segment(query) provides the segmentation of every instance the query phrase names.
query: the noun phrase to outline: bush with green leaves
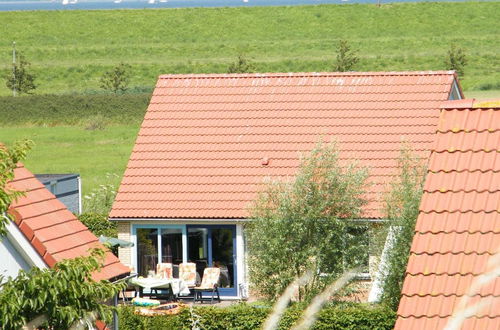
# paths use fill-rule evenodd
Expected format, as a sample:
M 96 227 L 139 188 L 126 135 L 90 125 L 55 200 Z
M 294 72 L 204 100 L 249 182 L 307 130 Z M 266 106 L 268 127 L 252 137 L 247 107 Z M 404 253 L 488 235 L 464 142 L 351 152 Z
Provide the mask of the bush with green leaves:
M 382 289 L 381 302 L 385 304 L 394 310 L 398 308 L 405 273 L 415 229 L 415 225 L 419 212 L 419 207 L 422 196 L 426 170 L 422 159 L 415 155 L 409 146 L 404 146 L 398 161 L 399 173 L 398 178 L 392 183 L 390 192 L 387 194 L 385 202 L 386 206 L 386 212 L 389 220 L 388 224 L 388 251 L 386 257 L 381 261 L 386 262 L 382 265 Z
M 227 73 L 251 73 L 255 71 L 255 68 L 253 63 L 243 54 L 239 54 L 235 62 L 231 63 L 227 69 Z
M 106 173 L 106 181 L 99 185 L 99 187 L 94 189 L 88 194 L 84 196 L 83 201 L 83 208 L 85 213 L 90 213 L 107 214 L 110 212 L 115 196 L 116 198 L 117 189 L 116 185 L 111 182 L 115 182 L 118 177 L 115 173 Z
M 128 88 L 130 81 L 130 72 L 131 66 L 124 63 L 120 63 L 109 71 L 106 71 L 101 77 L 100 82 L 100 86 L 102 89 L 110 91 L 116 94 L 125 92 Z
M 452 44 L 447 52 L 447 55 L 444 62 L 445 66 L 447 70 L 454 70 L 457 72 L 458 76 L 463 77 L 466 64 L 467 64 L 467 60 L 465 52 L 461 47 L 458 47 L 454 44 Z
M 124 284 L 113 284 L 108 281 L 104 280 L 98 282 L 93 280 L 92 273 L 100 269 L 104 260 L 105 251 L 101 249 L 93 249 L 88 257 L 81 257 L 61 261 L 52 268 L 46 269 L 33 268 L 27 272 L 21 270 L 15 279 L 11 279 L 0 285 L 0 323 L 4 329 L 17 329 L 29 322 L 40 317 L 44 320 L 40 326 L 45 328 L 56 329 L 67 329 L 77 322 L 83 319 L 95 320 L 97 318 L 107 321 L 111 319 L 113 308 L 103 303 L 118 293 L 122 288 Z
M 6 81 L 6 86 L 12 91 L 14 91 L 18 94 L 29 94 L 33 92 L 37 87 L 34 82 L 35 80 L 35 75 L 29 71 L 30 64 L 21 53 L 17 53 L 18 60 L 12 64 L 12 69 L 7 73 L 5 77 Z
M 98 237 L 101 235 L 108 237 L 117 237 L 117 226 L 116 222 L 112 222 L 107 219 L 107 214 L 98 213 L 94 213 L 90 212 L 91 213 L 83 213 L 78 216 L 78 219 L 93 233 Z
M 330 305 L 326 307 L 319 313 L 318 318 L 312 329 L 317 330 L 337 329 L 342 330 L 352 330 L 393 329 L 396 315 L 391 309 L 382 306 L 346 303 L 335 305 Z M 242 303 L 228 307 L 193 307 L 193 312 L 199 316 L 199 328 L 208 330 L 225 329 L 251 330 L 260 328 L 272 308 L 266 304 L 258 305 L 251 305 Z M 121 330 L 172 329 L 193 329 L 192 325 L 190 309 L 186 308 L 180 314 L 172 316 L 140 316 L 133 313 L 134 307 L 122 306 L 119 309 L 119 324 Z M 286 310 L 279 324 L 279 329 L 289 329 L 299 320 L 304 308 L 303 304 L 295 304 Z
M 352 71 L 357 63 L 359 62 L 359 58 L 357 57 L 356 52 L 352 49 L 347 40 L 340 40 L 338 44 L 337 51 L 336 62 L 334 66 L 334 71 L 341 72 Z
M 10 149 L 0 143 L 0 238 L 6 234 L 5 226 L 9 220 L 5 215 L 11 203 L 23 195 L 23 192 L 13 190 L 7 187 L 7 183 L 14 178 L 14 170 L 17 166 L 18 162 L 22 161 L 26 156 L 28 151 L 32 148 L 33 142 L 29 140 L 17 141 Z
M 363 196 L 366 187 L 367 169 L 359 168 L 354 164 L 340 165 L 336 145 L 319 143 L 309 154 L 301 160 L 300 167 L 294 180 L 284 182 L 280 181 L 270 182 L 258 198 L 250 211 L 252 220 L 246 227 L 248 242 L 250 280 L 257 293 L 270 300 L 276 299 L 293 280 L 299 277 L 307 270 L 312 270 L 314 274 L 308 284 L 299 286 L 298 300 L 307 299 L 316 293 L 346 270 L 359 265 L 366 250 L 353 233 L 347 219 L 358 218 L 366 201 Z

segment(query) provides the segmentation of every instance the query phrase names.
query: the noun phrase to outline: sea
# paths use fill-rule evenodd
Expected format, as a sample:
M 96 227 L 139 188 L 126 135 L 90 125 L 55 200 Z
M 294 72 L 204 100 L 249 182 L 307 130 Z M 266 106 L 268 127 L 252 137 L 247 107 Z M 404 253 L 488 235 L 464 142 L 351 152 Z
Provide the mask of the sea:
M 425 2 L 421 0 L 317 0 L 6 0 L 0 0 L 0 11 L 16 11 L 39 10 L 90 10 L 113 9 L 148 9 L 171 8 L 206 7 L 240 7 L 263 6 L 283 6 L 323 4 L 354 4 L 369 3 L 376 4 L 380 1 L 380 3 L 408 2 Z M 461 2 L 467 0 L 451 0 L 441 1 L 437 0 L 436 2 Z

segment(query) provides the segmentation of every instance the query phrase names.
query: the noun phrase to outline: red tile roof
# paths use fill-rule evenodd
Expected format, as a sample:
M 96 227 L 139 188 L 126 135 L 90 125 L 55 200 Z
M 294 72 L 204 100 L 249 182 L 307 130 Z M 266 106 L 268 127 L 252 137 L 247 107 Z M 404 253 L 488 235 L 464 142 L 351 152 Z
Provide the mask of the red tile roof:
M 485 273 L 491 272 L 494 267 L 500 267 L 500 244 L 500 101 L 482 103 L 486 108 L 469 100 L 445 103 L 441 116 L 435 143 L 429 162 L 429 168 L 417 222 L 399 308 L 396 329 L 444 329 L 454 312 L 481 302 L 487 303 L 485 307 L 476 311 L 465 321 L 460 329 L 500 329 L 500 269 L 497 269 L 491 280 L 479 285 L 486 278 Z M 478 285 L 477 290 L 470 289 Z M 470 295 L 467 301 L 464 295 Z
M 97 237 L 93 234 L 51 193 L 23 165 L 19 164 L 14 173 L 15 177 L 8 186 L 16 190 L 25 192 L 25 196 L 19 198 L 10 206 L 9 211 L 16 224 L 49 267 L 53 267 L 55 263 L 64 259 L 73 258 L 84 255 L 88 255 L 88 250 L 93 247 L 104 247 L 98 241 Z M 108 251 L 105 258 L 104 267 L 94 275 L 94 280 L 111 279 L 130 273 L 130 269 L 122 264 L 112 253 Z
M 370 169 L 370 180 L 374 183 L 367 196 L 371 201 L 364 210 L 364 218 L 381 218 L 381 193 L 390 176 L 396 172 L 396 162 L 403 139 L 411 142 L 416 150 L 427 158 L 431 146 L 439 114 L 439 105 L 449 97 L 455 77 L 452 71 L 434 72 L 245 74 L 221 75 L 164 75 L 159 78 L 110 215 L 113 218 L 247 218 L 247 209 L 266 177 L 282 178 L 296 174 L 300 152 L 308 153 L 320 138 L 334 138 L 338 141 L 342 160 L 358 160 Z

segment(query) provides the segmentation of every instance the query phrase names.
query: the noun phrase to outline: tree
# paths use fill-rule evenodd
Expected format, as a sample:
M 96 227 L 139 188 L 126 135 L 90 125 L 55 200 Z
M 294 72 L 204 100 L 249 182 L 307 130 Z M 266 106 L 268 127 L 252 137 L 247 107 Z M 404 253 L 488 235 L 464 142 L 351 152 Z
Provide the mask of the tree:
M 6 228 L 5 230 L 6 223 L 10 220 L 2 215 L 7 215 L 7 211 L 11 203 L 17 198 L 23 195 L 24 193 L 7 188 L 7 183 L 14 178 L 14 170 L 17 166 L 18 162 L 23 160 L 26 156 L 28 151 L 32 148 L 33 142 L 28 140 L 24 140 L 15 143 L 12 148 L 8 148 L 1 144 L 0 145 L 0 238 L 6 234 Z
M 97 248 L 90 252 L 90 256 L 64 260 L 58 263 L 51 269 L 41 269 L 34 267 L 28 272 L 21 270 L 15 279 L 11 279 L 0 285 L 0 323 L 6 329 L 18 329 L 30 321 L 37 320 L 37 328 L 41 327 L 53 329 L 68 329 L 77 322 L 83 319 L 94 320 L 98 318 L 106 321 L 110 320 L 113 307 L 104 304 L 103 302 L 113 297 L 123 288 L 123 284 L 113 284 L 106 280 L 97 282 L 92 279 L 92 273 L 99 270 L 104 260 L 105 251 Z
M 299 286 L 299 300 L 307 299 L 346 270 L 355 266 L 362 260 L 356 257 L 365 252 L 356 244 L 357 238 L 347 233 L 350 226 L 346 220 L 358 217 L 361 212 L 361 208 L 366 202 L 363 197 L 367 176 L 367 169 L 361 169 L 352 164 L 345 166 L 340 165 L 335 144 L 327 144 L 319 143 L 308 156 L 302 159 L 297 176 L 291 181 L 286 182 L 278 181 L 269 183 L 264 191 L 260 194 L 251 210 L 252 220 L 247 226 L 249 254 L 249 265 L 251 281 L 258 293 L 270 299 L 276 299 L 286 287 L 307 270 L 313 270 L 312 279 L 306 284 Z
M 131 68 L 131 66 L 127 64 L 121 63 L 116 66 L 111 70 L 105 72 L 102 76 L 100 80 L 100 86 L 104 89 L 112 92 L 116 94 L 120 92 L 125 92 L 128 88 L 130 81 L 130 75 L 129 71 Z
M 352 71 L 355 65 L 359 62 L 359 58 L 357 57 L 355 52 L 348 43 L 347 40 L 340 40 L 338 44 L 336 62 L 334 66 L 334 71 L 341 72 Z
M 244 54 L 239 54 L 235 62 L 231 63 L 228 68 L 227 73 L 251 73 L 255 71 L 254 65 L 247 58 Z
M 467 60 L 465 52 L 462 48 L 458 47 L 454 44 L 452 44 L 449 49 L 446 57 L 444 62 L 446 69 L 451 70 L 455 70 L 459 76 L 463 77 L 465 67 L 467 63 Z
M 37 87 L 34 82 L 35 78 L 36 78 L 34 74 L 29 72 L 28 68 L 31 65 L 20 52 L 15 56 L 19 59 L 12 64 L 12 71 L 7 73 L 5 77 L 6 79 L 6 86 L 11 90 L 16 92 L 20 94 L 24 93 L 27 94 L 31 94 Z
M 387 216 L 389 220 L 388 227 L 389 236 L 388 241 L 389 248 L 387 255 L 384 259 L 386 263 L 382 265 L 382 289 L 381 302 L 396 310 L 398 307 L 405 273 L 415 229 L 415 225 L 419 212 L 419 207 L 422 196 L 426 169 L 421 159 L 414 154 L 409 146 L 404 146 L 401 151 L 399 162 L 399 177 L 391 185 L 391 190 L 386 196 L 385 200 Z

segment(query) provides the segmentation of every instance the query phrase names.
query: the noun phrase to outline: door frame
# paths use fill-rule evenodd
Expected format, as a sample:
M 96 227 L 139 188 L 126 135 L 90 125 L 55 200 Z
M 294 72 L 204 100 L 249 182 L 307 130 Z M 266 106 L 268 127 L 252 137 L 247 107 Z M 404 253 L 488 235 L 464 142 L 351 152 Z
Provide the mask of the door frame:
M 213 263 L 212 256 L 212 229 L 231 229 L 232 234 L 233 262 L 233 288 L 219 288 L 219 292 L 221 296 L 238 296 L 238 283 L 237 248 L 237 241 L 236 237 L 237 233 L 236 229 L 236 225 L 220 225 L 190 224 L 186 226 L 186 233 L 187 237 L 186 239 L 187 247 L 186 245 L 187 255 L 189 255 L 189 228 L 204 228 L 208 230 L 207 241 L 207 258 L 208 266 L 212 267 Z M 204 274 L 200 274 L 201 276 Z

